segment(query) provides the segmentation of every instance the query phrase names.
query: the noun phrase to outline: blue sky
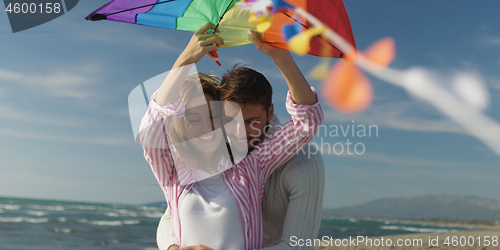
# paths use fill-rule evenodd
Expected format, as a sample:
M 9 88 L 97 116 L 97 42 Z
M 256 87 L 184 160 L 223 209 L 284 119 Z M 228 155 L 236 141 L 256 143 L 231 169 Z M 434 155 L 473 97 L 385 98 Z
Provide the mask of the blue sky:
M 142 154 L 142 150 L 134 141 L 128 113 L 127 97 L 130 91 L 142 82 L 169 69 L 191 37 L 189 32 L 162 29 L 104 21 L 98 22 L 85 21 L 83 17 L 108 1 L 81 1 L 72 11 L 46 24 L 15 34 L 11 32 L 6 12 L 0 11 L 0 195 L 5 196 L 139 204 L 165 200 Z M 363 113 L 352 115 L 339 113 L 324 105 L 325 126 L 378 125 L 378 135 L 368 138 L 350 137 L 323 137 L 323 141 L 329 143 L 361 143 L 366 147 L 363 155 L 323 154 L 326 167 L 325 207 L 335 207 L 359 203 L 383 197 L 429 194 L 457 194 L 482 196 L 500 199 L 500 157 L 429 105 L 411 97 L 403 90 L 371 77 L 375 92 L 374 104 Z M 491 0 L 475 4 L 469 1 L 364 1 L 345 1 L 358 48 L 362 50 L 379 39 L 389 36 L 394 38 L 398 53 L 392 67 L 399 69 L 420 66 L 448 75 L 460 72 L 471 72 L 481 75 L 488 86 L 492 100 L 486 113 L 500 123 L 500 18 L 497 14 L 500 2 Z M 252 44 L 219 50 L 221 68 L 205 57 L 197 66 L 200 71 L 221 74 L 234 63 L 241 62 L 263 73 L 273 85 L 276 111 L 283 122 L 288 119 L 284 106 L 286 85 L 279 71 L 270 59 L 256 50 Z M 313 56 L 295 57 L 298 65 L 306 75 L 319 61 Z M 319 89 L 321 82 L 310 79 L 310 84 Z M 314 140 L 320 144 L 322 136 Z

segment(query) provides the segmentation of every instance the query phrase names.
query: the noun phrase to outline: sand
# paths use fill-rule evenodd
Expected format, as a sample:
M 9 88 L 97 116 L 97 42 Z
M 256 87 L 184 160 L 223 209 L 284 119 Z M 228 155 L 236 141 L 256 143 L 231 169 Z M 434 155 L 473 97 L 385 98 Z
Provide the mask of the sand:
M 485 225 L 481 226 L 475 225 L 470 225 L 476 229 L 469 231 L 463 231 L 440 233 L 417 233 L 413 234 L 397 235 L 378 237 L 367 237 L 362 236 L 358 237 L 359 241 L 358 243 L 356 236 L 352 236 L 351 241 L 343 240 L 344 246 L 340 240 L 335 241 L 336 239 L 326 241 L 322 241 L 320 246 L 316 245 L 316 250 L 345 249 L 369 250 L 392 249 L 410 249 L 414 250 L 425 249 L 462 249 L 464 250 L 469 249 L 480 250 L 495 249 L 500 250 L 500 226 L 489 226 Z M 398 243 L 403 246 L 397 246 Z

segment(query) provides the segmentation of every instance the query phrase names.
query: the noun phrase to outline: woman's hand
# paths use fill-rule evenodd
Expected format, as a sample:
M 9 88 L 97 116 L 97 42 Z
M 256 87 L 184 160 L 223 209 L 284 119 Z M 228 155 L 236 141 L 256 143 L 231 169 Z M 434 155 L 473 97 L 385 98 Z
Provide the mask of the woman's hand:
M 181 67 L 182 66 L 191 64 L 196 63 L 206 54 L 211 51 L 217 51 L 220 45 L 224 44 L 223 39 L 216 34 L 207 34 L 208 30 L 212 29 L 213 30 L 215 29 L 215 25 L 207 23 L 195 32 L 190 41 L 175 63 L 173 68 Z M 219 32 L 218 30 L 215 32 Z
M 180 250 L 214 250 L 214 249 L 207 247 L 203 245 L 196 245 L 198 246 L 193 246 L 181 247 Z

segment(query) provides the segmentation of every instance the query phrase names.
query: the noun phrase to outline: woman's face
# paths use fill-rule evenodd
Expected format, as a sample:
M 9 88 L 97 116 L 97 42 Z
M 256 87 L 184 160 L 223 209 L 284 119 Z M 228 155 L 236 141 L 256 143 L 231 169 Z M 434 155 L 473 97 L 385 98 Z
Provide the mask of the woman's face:
M 224 110 L 223 114 L 224 128 L 229 139 L 232 153 L 242 156 L 245 156 L 248 152 L 246 129 L 244 119 L 243 121 L 242 111 L 239 105 L 233 102 L 225 101 L 224 104 Z
M 201 153 L 206 155 L 212 153 L 217 150 L 221 143 L 224 143 L 222 139 L 222 132 L 221 127 L 220 112 L 218 107 L 210 104 L 215 104 L 215 102 L 211 103 L 211 101 L 215 101 L 211 95 L 207 94 L 203 96 L 199 96 L 192 99 L 186 104 L 186 109 L 185 118 L 188 125 L 188 130 L 189 143 L 197 149 Z

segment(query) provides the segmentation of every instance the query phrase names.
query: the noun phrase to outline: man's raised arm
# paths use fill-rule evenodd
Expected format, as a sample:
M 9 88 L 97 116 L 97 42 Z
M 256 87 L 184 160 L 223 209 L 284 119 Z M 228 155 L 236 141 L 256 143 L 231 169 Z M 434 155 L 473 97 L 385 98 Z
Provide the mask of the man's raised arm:
M 256 48 L 265 54 L 271 57 L 280 70 L 284 77 L 286 81 L 290 91 L 291 96 L 295 103 L 299 105 L 312 105 L 318 102 L 307 81 L 295 63 L 289 51 L 285 49 L 280 48 L 261 42 L 256 33 L 252 31 L 253 40 L 255 44 Z

